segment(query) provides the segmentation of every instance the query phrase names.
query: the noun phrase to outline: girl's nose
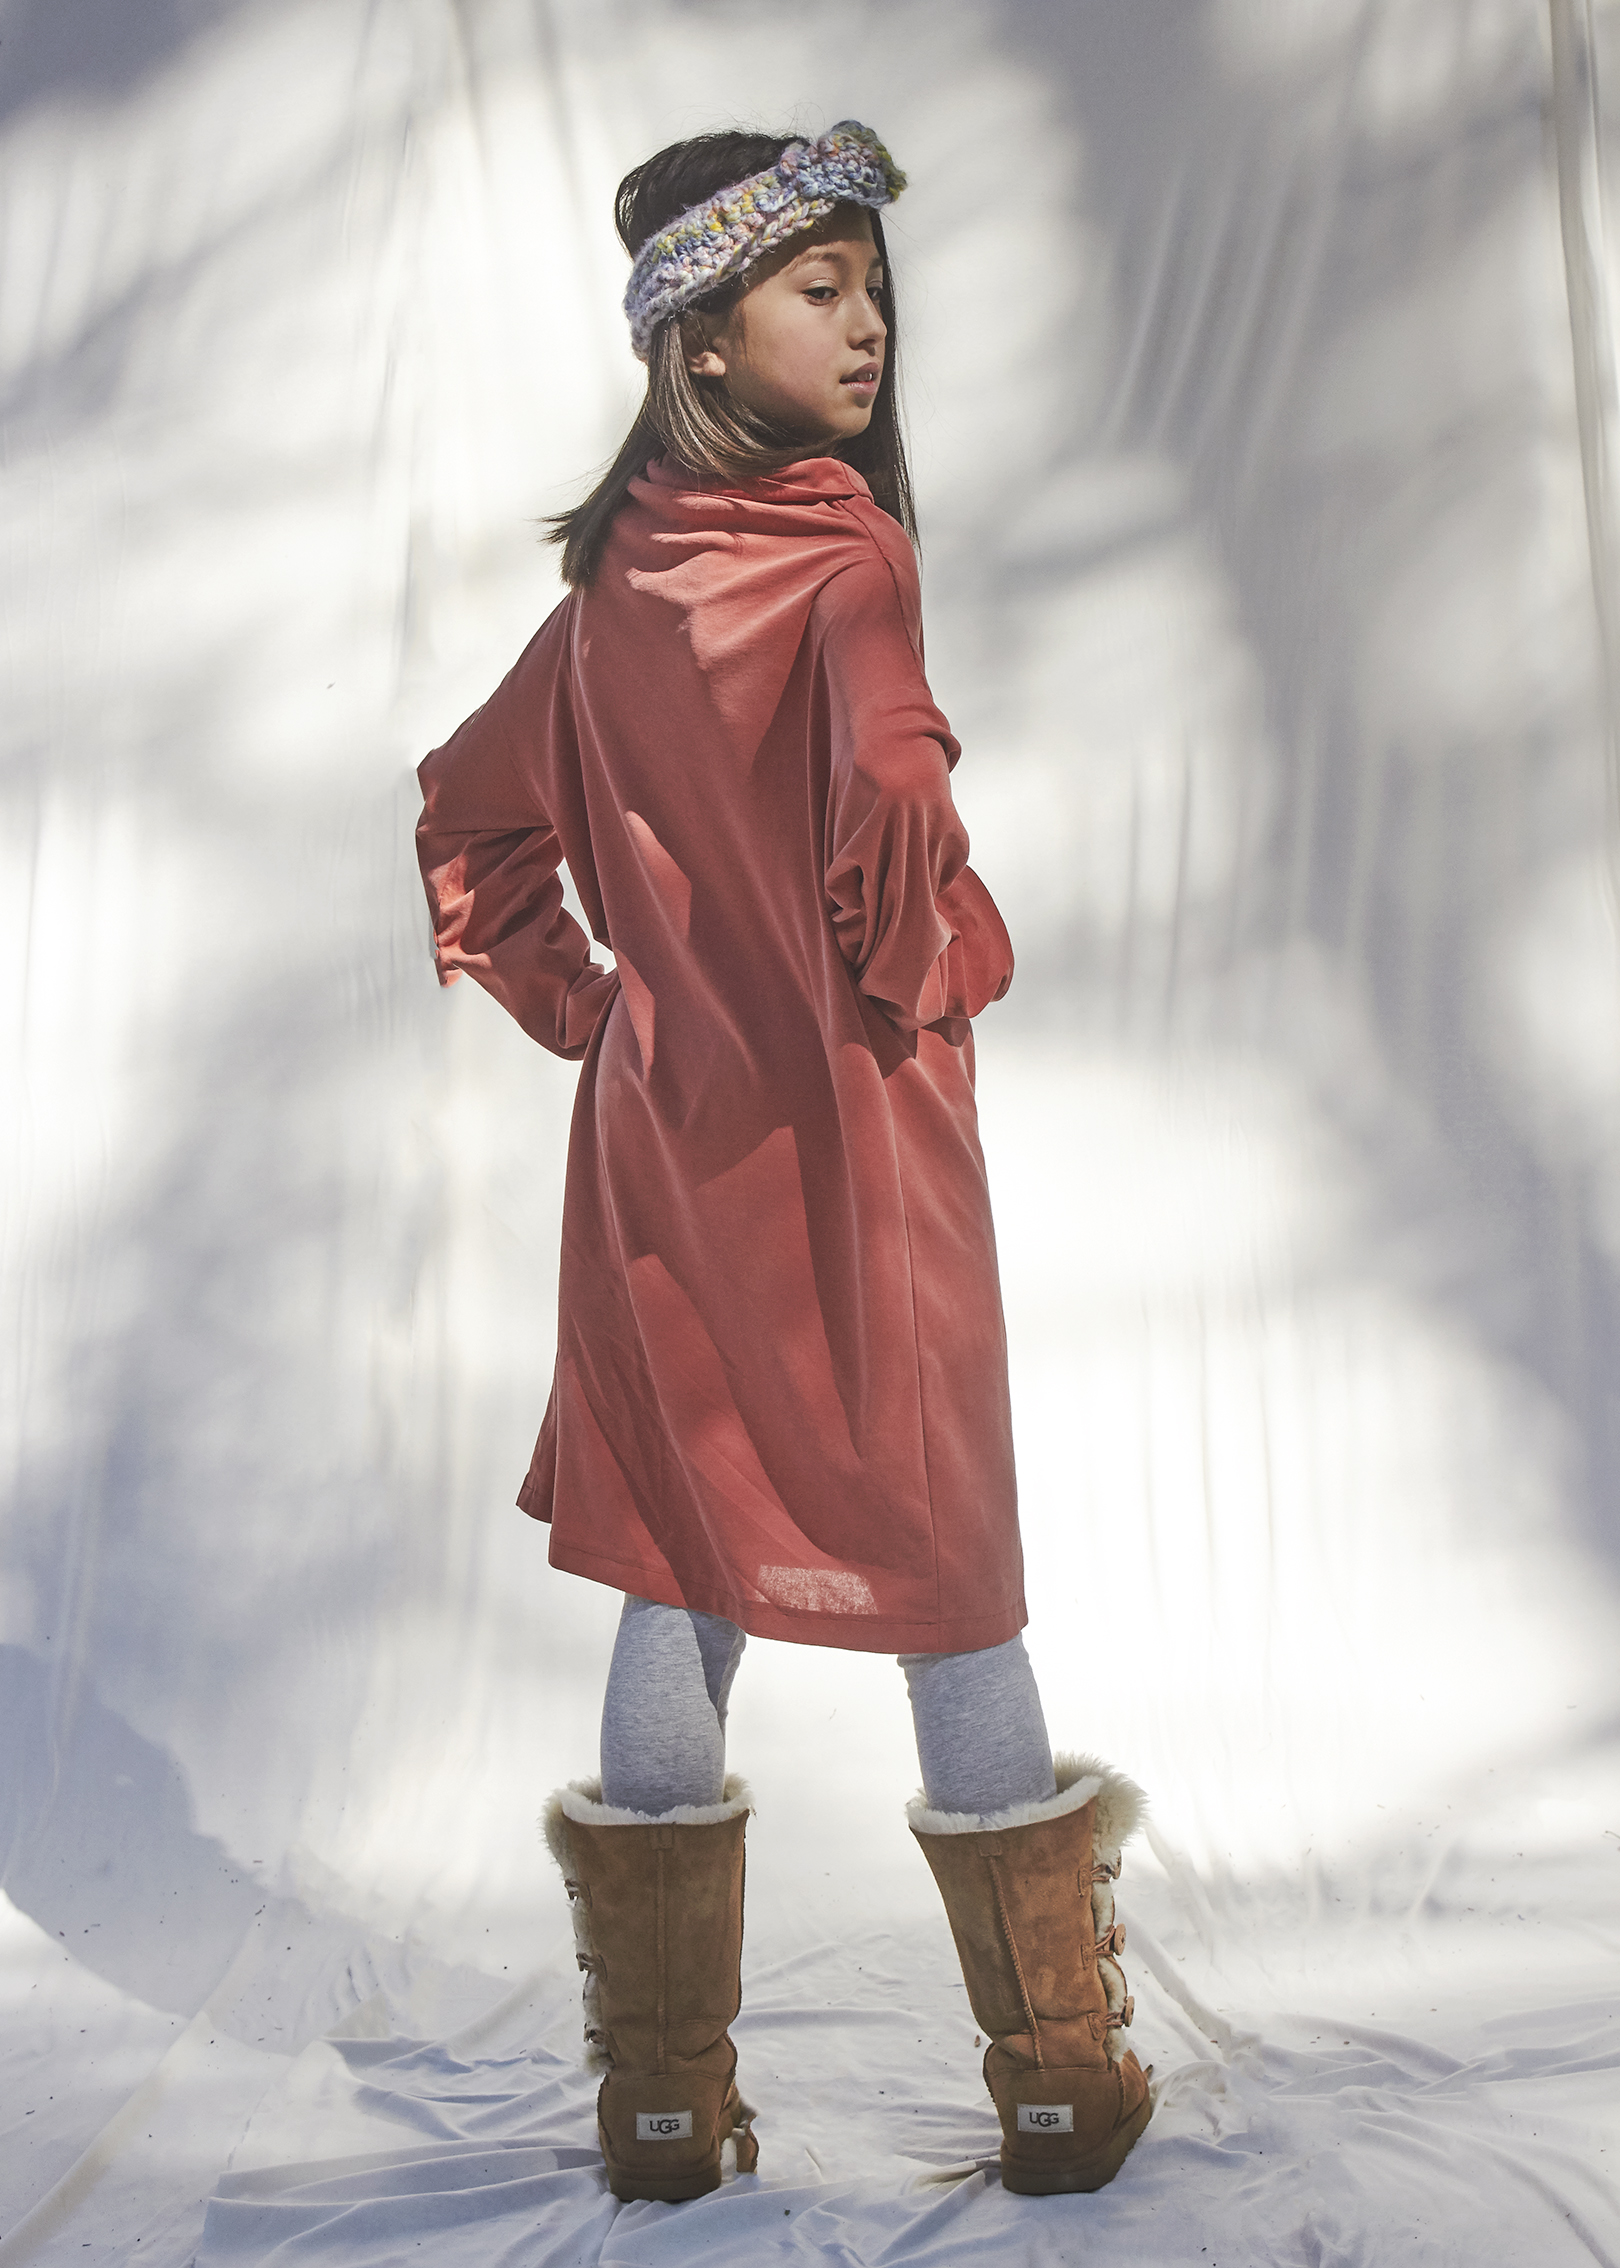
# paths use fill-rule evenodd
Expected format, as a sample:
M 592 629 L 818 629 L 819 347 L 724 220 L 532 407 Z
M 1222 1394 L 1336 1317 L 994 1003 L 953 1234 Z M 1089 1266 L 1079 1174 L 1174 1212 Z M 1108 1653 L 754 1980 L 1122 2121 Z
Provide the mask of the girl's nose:
M 876 302 L 868 298 L 864 310 L 857 311 L 852 328 L 854 332 L 852 344 L 866 348 L 872 348 L 886 339 L 886 325 Z

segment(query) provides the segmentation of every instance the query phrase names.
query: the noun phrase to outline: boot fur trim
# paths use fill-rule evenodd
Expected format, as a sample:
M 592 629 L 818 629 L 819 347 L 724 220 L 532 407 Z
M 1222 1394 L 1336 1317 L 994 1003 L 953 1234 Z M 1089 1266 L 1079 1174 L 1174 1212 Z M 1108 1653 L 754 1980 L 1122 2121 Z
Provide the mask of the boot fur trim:
M 566 1840 L 566 1820 L 594 1827 L 666 1825 L 702 1826 L 721 1823 L 755 1808 L 751 1790 L 739 1774 L 726 1775 L 721 1803 L 711 1806 L 680 1805 L 654 1816 L 601 1803 L 601 1778 L 593 1776 L 572 1782 L 549 1798 L 541 1822 L 551 1855 L 566 1876 L 572 1864 Z
M 1057 1760 L 1060 1788 L 1064 1766 L 1086 1776 L 1095 1775 L 1101 1782 L 1093 1829 L 1093 1848 L 1096 1857 L 1117 1867 L 1123 1846 L 1140 1828 L 1148 1807 L 1146 1794 L 1134 1781 L 1092 1756 L 1067 1754 Z
M 1147 1807 L 1144 1794 L 1133 1782 L 1092 1756 L 1062 1751 L 1053 1758 L 1057 1794 L 1043 1801 L 1012 1806 L 987 1814 L 954 1813 L 932 1810 L 921 1791 L 907 1806 L 908 1823 L 915 1832 L 934 1835 L 1005 1831 L 1063 1816 L 1098 1798 L 1092 1838 L 1098 1857 L 1117 1865 L 1121 1846 L 1135 1831 Z

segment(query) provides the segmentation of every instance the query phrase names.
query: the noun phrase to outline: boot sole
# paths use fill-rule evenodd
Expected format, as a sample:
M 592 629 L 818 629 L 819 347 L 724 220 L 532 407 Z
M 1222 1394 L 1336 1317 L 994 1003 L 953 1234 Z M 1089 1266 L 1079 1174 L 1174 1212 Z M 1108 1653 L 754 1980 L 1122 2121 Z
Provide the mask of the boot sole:
M 626 2171 L 605 2158 L 610 2191 L 620 2202 L 683 2202 L 720 2188 L 722 2178 L 719 2157 L 717 2152 L 713 2161 L 678 2175 L 656 2178 Z
M 1149 2094 L 1132 2116 L 1118 2128 L 1102 2148 L 1064 2163 L 1036 2165 L 1010 2158 L 1004 2144 L 1001 2162 L 1002 2186 L 1008 2192 L 1023 2195 L 1041 2195 L 1095 2192 L 1112 2181 L 1149 2121 L 1154 2104 Z

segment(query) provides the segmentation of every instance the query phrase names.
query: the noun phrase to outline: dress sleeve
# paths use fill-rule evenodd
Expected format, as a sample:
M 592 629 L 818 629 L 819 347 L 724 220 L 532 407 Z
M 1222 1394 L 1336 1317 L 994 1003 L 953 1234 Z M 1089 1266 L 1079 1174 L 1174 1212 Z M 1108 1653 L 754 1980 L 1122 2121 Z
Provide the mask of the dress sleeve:
M 580 1058 L 618 987 L 617 974 L 592 961 L 588 936 L 565 910 L 559 874 L 563 848 L 545 808 L 542 783 L 552 758 L 573 759 L 575 746 L 566 675 L 567 603 L 546 624 L 490 699 L 418 767 L 425 807 L 415 833 L 434 930 L 436 964 L 442 985 L 469 973 L 540 1043 L 563 1058 Z
M 830 732 L 831 760 L 826 830 L 826 894 L 834 933 L 861 990 L 902 1030 L 933 1029 L 960 1046 L 970 1018 L 1006 992 L 1014 969 L 1010 940 L 992 897 L 967 863 L 968 839 L 950 794 L 949 775 L 960 749 L 929 692 L 888 562 L 874 550 L 871 560 L 843 570 L 818 595 L 819 666 Z

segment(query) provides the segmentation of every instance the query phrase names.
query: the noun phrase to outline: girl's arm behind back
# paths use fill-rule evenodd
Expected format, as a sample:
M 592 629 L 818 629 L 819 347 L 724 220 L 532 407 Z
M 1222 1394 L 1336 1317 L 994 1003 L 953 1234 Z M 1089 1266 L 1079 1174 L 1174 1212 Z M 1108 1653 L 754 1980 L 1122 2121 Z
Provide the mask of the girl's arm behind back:
M 932 1027 L 958 1046 L 966 1037 L 968 1019 L 1008 990 L 1013 964 L 1010 939 L 988 891 L 967 864 L 968 838 L 950 793 L 949 774 L 960 748 L 930 694 L 908 618 L 891 563 L 874 546 L 870 556 L 833 577 L 816 598 L 819 657 L 831 737 L 825 888 L 835 935 L 861 990 L 903 1031 Z
M 580 1058 L 618 988 L 617 974 L 592 961 L 590 940 L 565 909 L 560 877 L 562 845 L 545 807 L 543 779 L 561 744 L 572 750 L 574 734 L 567 679 L 569 601 L 550 618 L 488 701 L 418 767 L 425 807 L 416 831 L 418 854 L 434 926 L 436 963 L 442 985 L 468 974 L 502 1004 L 535 1040 L 563 1058 Z

